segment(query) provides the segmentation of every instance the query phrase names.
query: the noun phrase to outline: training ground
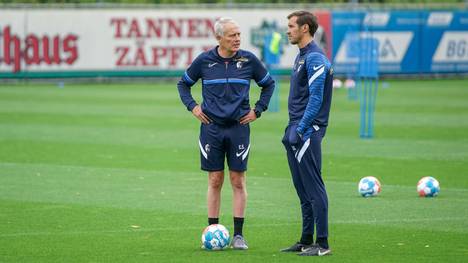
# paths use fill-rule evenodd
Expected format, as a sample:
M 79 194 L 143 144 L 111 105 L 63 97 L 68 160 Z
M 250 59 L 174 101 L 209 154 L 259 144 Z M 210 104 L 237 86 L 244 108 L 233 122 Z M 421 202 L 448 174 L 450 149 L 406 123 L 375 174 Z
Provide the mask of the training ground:
M 299 202 L 292 184 L 281 139 L 287 122 L 287 104 L 288 84 L 283 81 L 280 86 L 280 113 L 265 112 L 252 126 L 251 147 L 247 180 L 249 193 L 244 234 L 250 247 L 248 251 L 234 251 L 208 252 L 200 249 L 202 231 L 206 224 L 206 203 L 207 175 L 199 169 L 198 133 L 200 124 L 180 102 L 175 82 L 158 82 L 150 84 L 68 84 L 61 85 L 29 83 L 21 84 L 1 84 L 0 90 L 0 262 L 309 262 L 313 259 L 282 253 L 278 250 L 299 240 L 301 226 Z M 465 262 L 468 257 L 468 86 L 465 80 L 384 80 L 379 88 L 375 116 L 375 139 L 359 139 L 359 103 L 348 99 L 347 89 L 335 89 L 328 131 L 323 143 L 323 175 L 329 195 L 330 243 L 334 254 L 321 260 L 329 262 Z M 416 191 L 416 184 L 422 176 L 433 176 L 441 182 L 441 192 L 437 198 L 419 198 Z M 358 179 L 365 176 L 375 176 L 382 182 L 382 191 L 379 196 L 365 199 L 357 194 Z M 220 222 L 233 231 L 230 181 L 225 179 Z M 253 85 L 251 98 L 253 104 L 258 96 L 258 88 Z M 200 86 L 193 88 L 194 96 L 200 99 Z

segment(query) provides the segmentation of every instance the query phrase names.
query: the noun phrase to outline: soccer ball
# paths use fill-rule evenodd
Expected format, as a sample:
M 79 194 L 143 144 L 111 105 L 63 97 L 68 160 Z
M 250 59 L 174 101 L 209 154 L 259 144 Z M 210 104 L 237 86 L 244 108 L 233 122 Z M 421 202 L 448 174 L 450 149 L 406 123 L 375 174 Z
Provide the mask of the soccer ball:
M 433 197 L 437 196 L 440 190 L 440 186 L 438 181 L 435 178 L 431 177 L 424 177 L 419 180 L 419 181 L 417 185 L 417 191 L 420 197 Z
M 202 241 L 202 247 L 207 250 L 221 250 L 227 247 L 229 243 L 230 239 L 229 230 L 228 232 L 227 228 L 220 224 L 212 224 L 204 229 L 201 239 Z
M 339 79 L 334 79 L 332 84 L 333 88 L 341 88 L 343 86 L 343 82 Z
M 359 183 L 358 188 L 359 194 L 360 194 L 364 197 L 369 197 L 378 195 L 379 192 L 380 194 L 381 189 L 381 185 L 378 179 L 372 176 L 368 176 L 361 179 Z
M 349 89 L 351 88 L 355 88 L 356 86 L 356 84 L 354 80 L 352 79 L 346 79 L 346 80 L 344 84 L 345 88 Z

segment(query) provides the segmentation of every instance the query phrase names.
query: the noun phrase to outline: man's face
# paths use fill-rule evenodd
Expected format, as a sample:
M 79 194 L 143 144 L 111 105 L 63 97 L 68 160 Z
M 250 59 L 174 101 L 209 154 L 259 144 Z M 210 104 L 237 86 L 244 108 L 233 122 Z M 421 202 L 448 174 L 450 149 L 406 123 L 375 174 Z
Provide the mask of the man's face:
M 224 34 L 223 36 L 219 36 L 217 37 L 219 44 L 220 47 L 228 52 L 233 53 L 237 52 L 240 48 L 240 39 L 241 41 L 240 34 L 240 30 L 238 26 L 236 24 L 232 23 L 228 23 L 224 25 Z
M 297 23 L 297 16 L 291 16 L 293 17 L 289 18 L 288 24 L 288 28 L 287 32 L 288 38 L 291 44 L 296 45 L 294 44 L 298 44 L 303 35 L 302 28 L 303 30 L 304 24 L 301 28 Z

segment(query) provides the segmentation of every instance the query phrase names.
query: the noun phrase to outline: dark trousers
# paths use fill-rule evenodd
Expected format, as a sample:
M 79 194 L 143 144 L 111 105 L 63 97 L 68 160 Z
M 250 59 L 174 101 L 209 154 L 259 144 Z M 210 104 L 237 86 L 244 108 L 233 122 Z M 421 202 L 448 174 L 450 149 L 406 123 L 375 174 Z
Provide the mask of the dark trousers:
M 316 130 L 304 141 L 300 140 L 290 139 L 295 137 L 297 125 L 290 125 L 286 128 L 285 135 L 282 141 L 286 149 L 288 161 L 294 185 L 300 201 L 303 221 L 302 232 L 303 235 L 314 235 L 314 227 L 316 227 L 316 238 L 328 237 L 328 199 L 324 183 L 321 176 L 321 143 L 326 131 L 325 126 Z

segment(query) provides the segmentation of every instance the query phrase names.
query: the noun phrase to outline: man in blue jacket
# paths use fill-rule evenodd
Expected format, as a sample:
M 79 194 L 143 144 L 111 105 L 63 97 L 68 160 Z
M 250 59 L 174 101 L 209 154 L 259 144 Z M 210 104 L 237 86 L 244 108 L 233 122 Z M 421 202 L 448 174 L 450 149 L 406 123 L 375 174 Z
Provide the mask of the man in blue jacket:
M 302 234 L 299 242 L 281 251 L 285 252 L 297 252 L 302 256 L 322 256 L 331 254 L 328 242 L 328 199 L 324 183 L 321 174 L 321 143 L 326 131 L 328 124 L 332 93 L 333 70 L 329 61 L 322 51 L 312 39 L 318 27 L 317 19 L 312 13 L 305 11 L 292 12 L 288 17 L 288 37 L 291 43 L 299 46 L 299 53 L 295 60 L 290 82 L 290 90 L 288 102 L 289 118 L 289 123 L 282 141 L 286 149 L 288 161 L 294 185 L 300 201 L 302 214 Z M 314 231 L 316 231 L 316 240 L 314 244 Z
M 229 172 L 233 193 L 234 233 L 231 248 L 244 250 L 248 248 L 242 232 L 247 195 L 245 179 L 245 175 L 250 147 L 250 130 L 249 123 L 256 120 L 267 107 L 275 86 L 274 81 L 263 65 L 253 53 L 240 49 L 240 29 L 237 23 L 230 18 L 221 18 L 214 24 L 215 35 L 219 45 L 212 49 L 199 55 L 188 68 L 178 84 L 180 98 L 187 108 L 201 123 L 199 142 L 201 163 L 201 169 L 208 172 L 208 189 L 207 193 L 208 225 L 219 223 L 221 191 L 224 180 L 224 163 L 226 157 L 229 168 Z M 262 89 L 259 100 L 255 103 L 255 107 L 251 108 L 249 98 L 250 82 L 252 78 Z M 200 106 L 191 96 L 191 87 L 201 78 L 202 80 L 202 94 L 203 100 Z

